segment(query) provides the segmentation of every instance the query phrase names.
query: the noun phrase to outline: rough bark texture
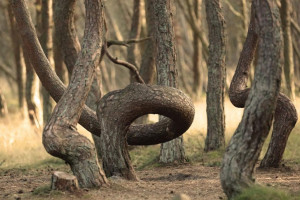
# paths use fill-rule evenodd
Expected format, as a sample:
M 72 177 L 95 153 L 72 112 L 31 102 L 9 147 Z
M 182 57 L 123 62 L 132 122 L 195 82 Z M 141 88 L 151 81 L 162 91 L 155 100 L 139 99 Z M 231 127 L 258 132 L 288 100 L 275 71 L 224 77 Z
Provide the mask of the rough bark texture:
M 186 96 L 180 91 L 174 88 L 163 86 L 152 86 L 134 83 L 125 88 L 126 89 L 111 92 L 104 96 L 100 101 L 98 105 L 97 114 L 101 125 L 102 131 L 100 138 L 102 143 L 101 147 L 103 166 L 107 176 L 121 176 L 127 179 L 136 180 L 137 178 L 131 164 L 128 152 L 126 138 L 128 134 L 128 130 L 132 122 L 139 117 L 146 114 L 160 114 L 169 117 L 156 124 L 156 126 L 160 126 L 164 123 L 170 124 L 165 129 L 168 133 L 169 140 L 173 138 L 174 132 L 178 136 L 184 133 L 192 123 L 194 115 L 194 109 L 193 104 L 190 98 Z
M 51 117 L 49 122 L 46 126 L 43 133 L 43 143 L 46 149 L 51 155 L 62 158 L 70 165 L 73 172 L 77 177 L 81 187 L 98 187 L 107 182 L 106 177 L 97 163 L 95 149 L 92 143 L 86 138 L 78 133 L 75 129 L 83 108 L 84 102 L 86 99 L 92 83 L 95 68 L 98 64 L 101 52 L 103 32 L 103 6 L 101 1 L 92 1 L 86 0 L 86 7 L 87 12 L 86 21 L 86 25 L 84 38 L 83 49 L 80 54 L 73 73 L 69 86 L 61 99 L 58 103 Z M 11 2 L 19 27 L 26 25 L 33 29 L 30 19 L 27 7 L 24 1 L 16 1 L 12 0 Z M 30 52 L 31 56 L 35 53 L 34 52 Z M 20 34 L 28 34 L 28 32 L 24 33 L 24 32 Z M 37 51 L 42 51 L 39 47 Z
M 291 31 L 291 9 L 290 0 L 281 0 L 281 11 L 280 9 L 281 15 L 282 25 L 284 44 L 284 72 L 286 84 L 287 91 L 287 95 L 293 102 L 295 99 L 295 94 L 294 73 L 294 68 L 293 53 L 293 49 Z
M 177 82 L 176 60 L 175 37 L 173 24 L 172 13 L 172 4 L 170 0 L 152 0 L 147 3 L 152 3 L 154 15 L 155 26 L 154 35 L 156 47 L 157 49 L 155 57 L 156 61 L 157 79 L 157 84 L 161 85 L 173 87 L 177 87 Z M 185 155 L 183 143 L 183 138 L 179 136 L 179 138 L 161 145 L 160 158 L 160 162 L 164 163 L 179 162 L 184 162 L 185 158 Z
M 274 119 L 273 125 L 273 129 L 270 143 L 268 149 L 267 153 L 261 163 L 260 167 L 279 167 L 286 145 L 289 136 L 296 123 L 297 119 L 297 112 L 293 104 L 284 94 L 280 93 L 277 102 Z M 255 55 L 259 37 L 255 31 L 254 13 L 252 14 L 247 37 L 243 47 L 237 67 L 231 83 L 229 91 L 229 95 L 230 99 L 234 106 L 238 107 L 243 108 L 248 97 L 250 89 L 247 87 L 247 83 L 250 73 L 251 64 L 253 60 Z
M 78 58 L 78 55 L 80 51 L 81 47 L 76 33 L 74 21 L 75 4 L 76 0 L 67 0 L 65 1 L 55 0 L 54 5 L 55 14 L 54 18 L 55 28 L 55 35 L 61 47 L 64 59 L 69 72 L 71 74 Z M 98 81 L 95 75 L 94 81 L 93 79 L 92 87 L 87 98 L 86 103 L 91 109 L 95 111 L 97 106 L 96 107 L 96 102 L 100 99 L 101 93 Z M 99 145 L 100 145 L 99 137 L 92 134 L 95 146 L 97 150 L 98 157 L 100 158 L 101 154 L 100 153 L 100 149 Z
M 224 136 L 225 128 L 224 100 L 225 84 L 225 36 L 224 32 L 225 26 L 225 21 L 222 12 L 220 2 L 219 0 L 205 0 L 206 11 L 209 34 L 209 48 L 208 71 L 208 75 L 207 92 L 206 99 L 207 109 L 206 107 L 207 115 L 207 135 L 205 143 L 205 150 L 206 152 L 214 150 L 221 148 L 225 146 L 225 140 Z
M 52 15 L 52 0 L 42 0 L 41 5 L 41 23 L 40 28 L 41 26 L 40 38 L 40 42 L 44 52 L 50 63 L 52 67 L 53 65 L 53 52 L 52 31 L 52 22 L 53 24 Z M 45 125 L 48 121 L 52 112 L 53 108 L 53 101 L 50 96 L 49 92 L 43 87 L 42 89 L 43 105 L 43 121 Z
M 50 64 L 43 52 L 38 40 L 37 35 L 31 20 L 29 13 L 24 5 L 24 1 L 19 1 L 23 5 L 15 4 L 14 11 L 16 18 L 18 27 L 25 47 L 29 53 L 29 57 L 36 72 L 39 78 L 43 85 L 49 92 L 55 101 L 59 101 L 66 89 L 65 87 L 53 70 L 51 69 Z M 128 132 L 128 136 L 127 141 L 129 145 L 150 145 L 159 144 L 173 139 L 181 135 L 182 133 L 177 132 L 176 124 L 172 123 L 173 122 L 167 119 L 158 123 L 145 125 L 131 125 Z M 95 135 L 100 136 L 101 134 L 101 126 L 97 119 L 96 115 L 91 109 L 86 106 L 84 106 L 82 113 L 80 117 L 79 123 L 89 131 Z
M 276 3 L 272 0 L 254 0 L 252 4 L 253 8 L 252 17 L 255 15 L 259 37 L 259 50 L 258 65 L 256 69 L 254 81 L 245 105 L 244 113 L 242 119 L 229 144 L 225 153 L 221 170 L 221 181 L 223 189 L 229 199 L 233 198 L 236 194 L 240 193 L 243 188 L 248 187 L 254 183 L 252 176 L 253 172 L 264 142 L 270 130 L 277 99 L 279 94 L 281 75 L 280 59 L 281 41 L 280 18 Z M 252 24 L 255 22 L 252 19 Z

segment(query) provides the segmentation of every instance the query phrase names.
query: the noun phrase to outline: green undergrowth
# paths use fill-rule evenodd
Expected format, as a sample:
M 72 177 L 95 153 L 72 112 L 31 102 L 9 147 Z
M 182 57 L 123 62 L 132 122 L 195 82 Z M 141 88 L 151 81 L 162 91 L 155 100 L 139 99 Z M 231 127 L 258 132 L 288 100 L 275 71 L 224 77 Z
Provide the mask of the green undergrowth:
M 275 188 L 268 187 L 256 185 L 255 186 L 245 189 L 242 193 L 234 198 L 234 200 L 300 200 L 300 195 L 298 194 L 292 194 L 286 191 L 285 191 Z
M 195 135 L 188 135 L 184 141 L 186 158 L 186 162 L 193 164 L 194 163 L 200 163 L 205 166 L 212 167 L 217 167 L 221 166 L 222 157 L 224 150 L 213 151 L 209 152 L 204 152 L 204 137 L 200 135 L 199 136 Z M 160 145 L 153 145 L 151 146 L 142 146 L 134 147 L 130 152 L 130 154 L 133 166 L 138 170 L 153 168 L 158 167 L 165 166 L 159 162 Z

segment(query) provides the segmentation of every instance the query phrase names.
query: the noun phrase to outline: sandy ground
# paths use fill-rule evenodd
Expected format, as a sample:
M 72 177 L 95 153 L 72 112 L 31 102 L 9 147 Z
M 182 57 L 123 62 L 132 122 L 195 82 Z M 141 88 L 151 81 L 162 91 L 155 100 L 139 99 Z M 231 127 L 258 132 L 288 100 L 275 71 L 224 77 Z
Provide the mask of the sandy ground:
M 138 200 L 147 199 L 151 200 L 172 199 L 179 194 L 186 194 L 192 199 L 207 200 L 226 199 L 225 195 L 222 190 L 219 179 L 219 167 L 207 167 L 200 164 L 187 164 L 183 165 L 159 167 L 136 172 L 141 180 L 138 182 L 128 181 L 115 177 L 109 179 L 110 183 L 110 187 L 106 187 L 96 190 L 82 190 L 76 193 L 60 192 L 48 191 L 47 189 L 50 182 L 51 173 L 55 170 L 67 170 L 67 167 L 53 169 L 49 167 L 43 169 L 31 170 L 18 169 L 0 170 L 0 199 L 77 199 L 122 200 Z M 257 170 L 256 177 L 257 183 L 296 192 L 300 192 L 300 169 L 296 166 L 293 168 L 288 168 L 265 170 Z M 47 191 L 35 194 L 38 189 L 45 188 Z

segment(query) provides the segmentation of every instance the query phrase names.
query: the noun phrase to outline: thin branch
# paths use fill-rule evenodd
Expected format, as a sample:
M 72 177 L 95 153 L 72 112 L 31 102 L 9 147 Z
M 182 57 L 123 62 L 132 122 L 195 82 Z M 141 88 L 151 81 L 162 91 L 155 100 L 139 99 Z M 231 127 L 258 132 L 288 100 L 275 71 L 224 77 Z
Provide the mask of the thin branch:
M 298 23 L 293 19 L 291 19 L 291 24 L 294 29 L 295 30 L 296 30 L 299 35 L 300 33 L 300 27 Z
M 232 4 L 227 0 L 224 1 L 232 13 L 236 16 L 243 20 L 244 20 L 244 16 L 234 8 Z
M 133 65 L 125 61 L 120 60 L 116 57 L 115 59 L 106 49 L 106 54 L 111 61 L 116 64 L 121 65 L 127 68 L 132 71 L 135 75 L 136 80 L 140 83 L 145 84 L 144 80 L 143 80 L 138 71 L 136 67 Z
M 147 38 L 137 39 L 132 39 L 123 41 L 115 40 L 108 40 L 107 43 L 107 47 L 109 47 L 113 45 L 126 46 L 127 48 L 129 44 L 133 44 L 134 42 L 134 44 L 146 41 L 152 38 L 150 37 L 145 37 Z

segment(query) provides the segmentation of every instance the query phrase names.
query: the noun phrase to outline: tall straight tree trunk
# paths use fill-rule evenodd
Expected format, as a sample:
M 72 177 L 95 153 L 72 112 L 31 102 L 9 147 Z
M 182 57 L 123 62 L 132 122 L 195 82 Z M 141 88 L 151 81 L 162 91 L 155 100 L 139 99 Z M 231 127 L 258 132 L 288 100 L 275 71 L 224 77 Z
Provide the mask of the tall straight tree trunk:
M 141 13 L 140 15 L 141 9 L 141 1 L 139 0 L 134 0 L 133 9 L 133 13 L 131 21 L 131 27 L 129 35 L 129 39 L 136 39 L 140 37 L 141 27 Z M 133 44 L 129 46 L 127 50 L 127 61 L 137 67 L 137 65 L 135 53 L 136 46 L 137 45 Z M 134 82 L 135 78 L 134 79 L 134 75 L 130 70 L 130 81 L 133 82 Z
M 264 142 L 271 127 L 273 117 L 279 92 L 281 79 L 280 54 L 281 54 L 281 30 L 279 12 L 275 0 L 254 0 L 252 4 L 251 21 L 249 28 L 248 35 L 240 58 L 239 63 L 247 62 L 249 67 L 252 60 L 257 42 L 256 37 L 258 33 L 259 41 L 259 48 L 258 65 L 256 69 L 253 85 L 250 90 L 249 96 L 246 102 L 243 117 L 228 146 L 223 161 L 221 171 L 221 181 L 223 189 L 230 200 L 244 189 L 254 184 L 253 172 Z M 248 72 L 241 74 L 246 77 Z M 242 55 L 249 50 L 249 54 Z
M 21 109 L 24 115 L 24 102 L 25 98 L 24 91 L 24 67 L 24 62 L 22 62 L 22 55 L 23 57 L 22 51 L 22 47 L 20 38 L 16 27 L 16 23 L 12 12 L 10 6 L 8 6 L 8 10 L 10 23 L 11 33 L 11 38 L 13 46 L 14 57 L 16 69 L 16 74 L 18 93 L 18 100 L 20 111 Z
M 23 46 L 24 57 L 26 68 L 26 74 L 25 95 L 27 106 L 29 118 L 32 124 L 36 126 L 38 128 L 42 128 L 42 123 L 41 123 L 39 106 L 37 101 L 35 100 L 40 98 L 39 95 L 39 82 L 36 74 L 31 64 L 28 53 L 24 47 Z
M 50 62 L 51 66 L 53 66 L 53 52 L 52 31 L 53 22 L 52 15 L 52 0 L 41 0 L 41 23 L 40 27 L 39 25 L 37 26 L 41 28 L 40 31 L 41 31 L 40 40 L 43 50 L 46 56 Z M 52 112 L 53 108 L 53 101 L 46 89 L 43 86 L 42 90 L 43 102 L 43 119 L 45 125 L 48 121 Z
M 294 73 L 294 67 L 293 52 L 293 48 L 291 32 L 291 9 L 290 0 L 281 0 L 281 16 L 283 33 L 284 43 L 284 72 L 286 83 L 287 92 L 287 96 L 293 101 L 295 100 L 295 94 Z
M 196 32 L 194 30 L 193 33 L 193 50 L 194 48 L 193 57 L 193 94 L 194 94 L 196 98 L 202 93 L 201 78 L 200 66 L 201 58 L 200 60 L 201 52 L 200 41 L 198 36 Z M 200 25 L 201 25 L 201 23 L 200 16 L 201 12 L 200 8 L 202 3 L 202 0 L 194 0 L 194 8 L 195 16 L 198 22 L 196 23 Z
M 153 6 L 151 0 L 145 0 L 146 23 L 147 27 L 147 37 L 151 38 L 147 41 L 144 42 L 146 43 L 142 57 L 141 64 L 139 72 L 146 84 L 153 84 L 155 76 L 155 46 L 153 37 L 154 35 L 155 27 L 154 22 L 155 24 L 155 18 L 153 10 Z M 138 124 L 145 124 L 149 121 L 149 116 L 143 116 L 141 117 L 135 121 Z
M 220 2 L 219 0 L 205 0 L 206 11 L 208 27 L 209 31 L 209 49 L 208 72 L 207 97 L 206 96 L 207 112 L 207 135 L 205 143 L 205 150 L 206 152 L 219 149 L 225 146 L 225 139 L 224 135 L 225 129 L 224 99 L 225 85 L 226 76 L 225 67 L 225 36 L 224 32 L 225 26 L 225 21 L 222 12 Z
M 154 82 L 155 72 L 155 53 L 156 51 L 154 39 L 155 29 L 155 18 L 153 9 L 154 9 L 152 0 L 145 0 L 146 23 L 147 27 L 147 36 L 151 38 L 150 40 L 146 41 L 145 49 L 142 55 L 141 65 L 140 70 L 140 74 L 145 82 L 147 84 L 151 84 Z
M 155 15 L 155 27 L 154 36 L 157 49 L 155 59 L 156 57 L 157 80 L 158 84 L 177 88 L 177 83 L 176 58 L 175 39 L 173 23 L 172 14 L 172 0 L 152 0 L 147 3 L 152 3 L 154 15 Z M 169 142 L 161 144 L 160 158 L 160 162 L 164 163 L 181 162 L 185 162 L 185 153 L 183 143 L 183 138 L 179 137 Z

